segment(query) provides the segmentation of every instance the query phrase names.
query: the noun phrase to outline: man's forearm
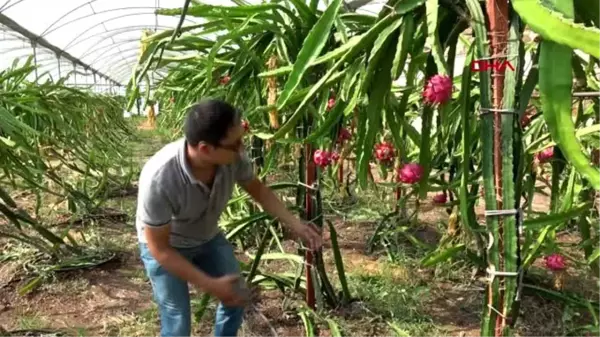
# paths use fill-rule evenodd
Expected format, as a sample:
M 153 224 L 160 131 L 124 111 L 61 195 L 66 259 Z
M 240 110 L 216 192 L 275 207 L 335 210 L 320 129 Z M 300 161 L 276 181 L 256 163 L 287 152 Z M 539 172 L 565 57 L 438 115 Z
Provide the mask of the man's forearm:
M 286 206 L 275 194 L 270 188 L 262 184 L 261 187 L 256 195 L 253 195 L 254 199 L 259 203 L 264 210 L 272 216 L 277 218 L 282 221 L 284 225 L 293 226 L 300 224 L 298 218 L 291 213 Z
M 209 292 L 211 291 L 210 282 L 212 278 L 210 277 L 183 257 L 179 252 L 172 248 L 166 248 L 159 251 L 151 252 L 157 261 L 161 266 L 174 275 L 199 287 L 202 291 Z
M 319 250 L 322 244 L 322 239 L 320 236 L 320 230 L 312 223 L 305 224 L 288 210 L 286 206 L 275 194 L 271 189 L 257 179 L 251 181 L 243 184 L 245 190 L 251 195 L 254 200 L 260 204 L 265 211 L 274 217 L 279 219 L 285 226 L 301 238 L 308 247 L 312 250 Z

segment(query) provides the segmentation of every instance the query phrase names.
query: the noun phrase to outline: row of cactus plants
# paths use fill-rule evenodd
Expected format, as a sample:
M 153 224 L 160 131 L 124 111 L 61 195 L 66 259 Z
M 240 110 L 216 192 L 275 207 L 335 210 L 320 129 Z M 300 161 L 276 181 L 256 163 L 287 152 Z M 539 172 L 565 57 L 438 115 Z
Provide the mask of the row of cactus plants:
M 137 168 L 123 146 L 131 137 L 131 127 L 124 118 L 122 108 L 126 102 L 121 98 L 68 87 L 65 83 L 66 77 L 54 82 L 49 81 L 41 83 L 29 80 L 38 69 L 32 56 L 20 64 L 17 59 L 10 68 L 0 71 L 0 173 L 0 237 L 26 246 L 33 253 L 34 259 L 32 280 L 22 288 L 23 292 L 29 291 L 55 270 L 89 267 L 102 262 L 115 255 L 98 242 L 86 242 L 86 238 L 76 239 L 70 230 L 72 223 L 80 220 L 91 214 L 99 216 L 106 201 L 128 188 Z M 67 216 L 60 218 L 48 213 L 50 208 Z M 68 225 L 60 227 L 52 226 L 54 221 Z

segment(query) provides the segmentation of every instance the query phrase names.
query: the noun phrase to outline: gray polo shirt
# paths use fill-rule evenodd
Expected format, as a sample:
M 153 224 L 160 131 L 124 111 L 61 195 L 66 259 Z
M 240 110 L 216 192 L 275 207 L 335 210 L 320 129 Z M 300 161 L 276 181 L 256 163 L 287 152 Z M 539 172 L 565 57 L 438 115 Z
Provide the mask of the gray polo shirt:
M 219 233 L 218 221 L 232 194 L 235 182 L 249 181 L 254 177 L 253 166 L 247 155 L 241 156 L 239 161 L 229 165 L 219 166 L 211 189 L 193 177 L 190 167 L 185 158 L 186 143 L 184 137 L 165 146 L 149 159 L 144 166 L 140 174 L 136 218 L 136 225 L 139 242 L 145 242 L 144 230 L 145 226 L 162 226 L 171 223 L 170 243 L 174 247 L 181 248 L 197 246 L 209 240 Z

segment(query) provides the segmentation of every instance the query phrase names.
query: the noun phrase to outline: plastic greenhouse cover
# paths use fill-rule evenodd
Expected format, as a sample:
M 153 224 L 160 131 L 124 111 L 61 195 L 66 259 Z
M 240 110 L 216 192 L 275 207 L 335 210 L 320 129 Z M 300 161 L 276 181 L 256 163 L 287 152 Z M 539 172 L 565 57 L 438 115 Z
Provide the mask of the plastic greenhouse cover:
M 144 29 L 164 30 L 173 29 L 177 26 L 180 17 L 155 15 L 155 8 L 181 8 L 186 0 L 0 0 L 0 13 L 6 16 L 33 33 L 42 36 L 46 41 L 67 52 L 103 74 L 122 84 L 126 84 L 136 63 L 140 46 L 139 42 Z M 0 25 L 0 70 L 9 67 L 16 58 L 23 62 L 25 58 L 33 54 L 33 49 L 30 41 Z M 78 83 L 94 83 L 91 73 L 80 68 L 74 68 L 71 62 L 63 58 L 59 62 L 55 54 L 50 50 L 38 47 L 35 58 L 42 73 L 47 72 L 53 79 L 75 69 Z M 383 1 L 379 0 L 366 5 L 356 12 L 376 15 L 381 8 Z M 233 2 L 226 0 L 202 0 L 203 3 L 218 5 L 235 6 Z M 184 25 L 200 23 L 201 19 L 187 16 Z M 250 0 L 247 2 L 259 4 L 260 0 Z M 325 9 L 325 3 L 321 1 L 320 7 Z

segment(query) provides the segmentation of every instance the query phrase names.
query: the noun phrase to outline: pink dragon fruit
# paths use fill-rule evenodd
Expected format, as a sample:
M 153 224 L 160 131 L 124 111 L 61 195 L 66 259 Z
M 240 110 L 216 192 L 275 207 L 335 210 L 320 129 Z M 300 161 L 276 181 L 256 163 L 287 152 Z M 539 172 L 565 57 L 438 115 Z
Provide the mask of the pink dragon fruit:
M 548 162 L 553 157 L 554 153 L 554 149 L 552 146 L 541 151 L 536 154 L 536 159 L 541 163 Z
M 547 268 L 552 271 L 554 280 L 553 285 L 556 290 L 562 290 L 564 286 L 565 282 L 565 274 L 566 266 L 565 259 L 562 255 L 555 253 L 545 257 L 545 263 Z
M 330 89 L 330 93 L 326 108 L 327 111 L 330 111 L 336 104 L 336 96 L 335 91 L 331 90 Z
M 553 271 L 561 271 L 565 269 L 566 265 L 564 257 L 559 254 L 555 253 L 546 257 L 545 258 L 546 268 L 547 268 Z
M 521 126 L 524 128 L 528 126 L 531 122 L 531 121 L 537 112 L 535 107 L 533 106 L 529 106 L 523 114 L 520 120 Z
M 398 169 L 398 177 L 401 182 L 409 184 L 413 184 L 417 182 L 421 179 L 423 174 L 423 170 L 422 166 L 416 163 L 410 163 L 404 165 Z
M 338 143 L 342 143 L 351 139 L 351 133 L 345 128 L 341 128 L 338 135 L 337 141 Z
M 220 80 L 220 84 L 225 85 L 226 85 L 230 82 L 231 78 L 229 75 L 227 75 L 223 76 Z
M 340 159 L 340 156 L 338 152 L 336 151 L 335 151 L 331 153 L 330 157 L 331 161 L 336 162 Z
M 523 114 L 523 115 L 520 120 L 521 125 L 524 129 L 526 127 L 530 124 L 532 117 L 532 116 L 528 114 Z
M 329 152 L 322 150 L 317 150 L 314 152 L 313 159 L 315 164 L 320 167 L 325 167 L 329 165 L 331 161 L 331 156 Z
M 394 148 L 392 144 L 388 142 L 383 142 L 375 145 L 375 156 L 378 161 L 383 162 L 389 162 L 393 160 L 395 155 L 395 153 Z
M 425 88 L 423 92 L 423 96 L 426 103 L 431 104 L 442 104 L 447 102 L 451 98 L 452 94 L 452 80 L 448 76 L 444 75 L 435 75 L 429 79 Z
M 440 204 L 444 204 L 447 202 L 447 198 L 446 194 L 442 193 L 436 194 L 433 198 L 434 203 Z
M 334 107 L 336 103 L 336 99 L 332 97 L 333 98 L 329 98 L 327 105 L 327 111 L 331 110 Z
M 242 122 L 242 126 L 246 132 L 249 131 L 249 122 L 247 120 L 243 120 Z

